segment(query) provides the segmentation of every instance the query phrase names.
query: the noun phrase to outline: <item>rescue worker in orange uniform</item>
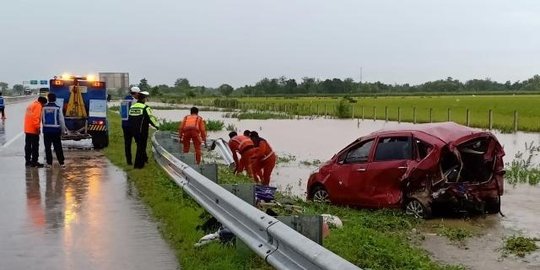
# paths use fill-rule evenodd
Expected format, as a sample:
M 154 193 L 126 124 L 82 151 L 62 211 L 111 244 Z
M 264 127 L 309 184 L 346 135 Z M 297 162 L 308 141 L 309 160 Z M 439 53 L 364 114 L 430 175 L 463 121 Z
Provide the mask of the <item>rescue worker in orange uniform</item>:
M 235 169 L 235 173 L 239 173 L 246 170 L 248 176 L 254 179 L 254 181 L 258 183 L 257 176 L 253 172 L 253 164 L 254 158 L 256 154 L 257 149 L 255 147 L 253 142 L 248 136 L 240 135 L 233 131 L 229 133 L 230 140 L 228 144 L 233 156 L 236 165 Z M 237 153 L 241 156 L 239 160 Z
M 179 127 L 178 132 L 180 141 L 182 141 L 183 145 L 183 153 L 188 153 L 190 149 L 190 144 L 192 140 L 194 145 L 195 151 L 195 155 L 196 163 L 200 164 L 202 157 L 201 149 L 201 145 L 204 141 L 205 145 L 207 136 L 206 130 L 205 123 L 202 117 L 198 115 L 199 111 L 197 107 L 192 107 L 190 110 L 190 115 L 185 116 L 182 122 Z
M 254 143 L 254 145 L 257 150 L 253 165 L 253 171 L 261 181 L 262 185 L 269 185 L 270 181 L 271 174 L 276 164 L 277 157 L 269 144 L 265 139 L 260 137 L 256 131 L 250 131 L 250 137 Z
M 38 162 L 39 152 L 39 140 L 41 125 L 42 114 L 42 110 L 43 106 L 47 103 L 47 98 L 40 96 L 37 100 L 31 103 L 26 109 L 24 125 L 25 139 L 25 167 L 44 167 L 44 165 Z

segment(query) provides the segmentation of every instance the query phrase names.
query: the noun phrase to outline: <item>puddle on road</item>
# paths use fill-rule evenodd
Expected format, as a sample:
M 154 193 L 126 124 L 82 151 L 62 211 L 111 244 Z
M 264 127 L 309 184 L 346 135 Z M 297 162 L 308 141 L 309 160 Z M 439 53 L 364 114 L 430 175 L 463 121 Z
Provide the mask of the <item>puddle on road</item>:
M 89 142 L 65 142 L 66 169 L 60 169 L 56 163 L 52 169 L 25 168 L 22 157 L 1 157 L 3 185 L 10 190 L 2 193 L 0 210 L 12 211 L 16 214 L 9 219 L 0 219 L 0 236 L 3 242 L 0 248 L 0 269 L 35 269 L 37 264 L 41 269 L 178 269 L 177 260 L 173 252 L 161 237 L 156 224 L 149 215 L 144 205 L 134 195 L 123 171 L 114 166 L 99 152 L 68 149 L 69 144 L 83 146 Z
M 224 118 L 222 112 L 201 111 L 199 115 L 208 120 L 222 120 L 226 126 L 233 125 L 239 132 L 246 129 L 257 131 L 261 137 L 266 138 L 279 156 L 294 156 L 295 160 L 285 163 L 278 164 L 273 174 L 271 185 L 277 186 L 282 191 L 305 198 L 306 183 L 309 174 L 318 167 L 314 165 L 303 165 L 319 161 L 324 162 L 341 149 L 357 138 L 377 130 L 412 124 L 369 120 L 361 121 L 349 119 L 345 120 L 319 118 L 311 119 L 263 120 L 243 120 Z M 503 237 L 519 234 L 529 237 L 540 237 L 540 207 L 540 187 L 532 187 L 518 184 L 515 188 L 507 184 L 505 193 L 502 199 L 502 211 L 507 216 L 491 215 L 470 220 L 457 219 L 431 220 L 426 222 L 426 227 L 442 224 L 447 227 L 467 227 L 474 231 L 479 231 L 479 235 L 467 242 L 466 248 L 457 247 L 444 238 L 435 235 L 427 229 L 426 238 L 422 246 L 437 260 L 451 264 L 462 264 L 472 269 L 540 269 L 540 252 L 534 253 L 523 259 L 502 258 Z M 540 141 L 540 134 L 519 132 L 514 134 L 504 134 L 494 132 L 505 149 L 505 162 L 510 162 L 518 152 L 525 152 L 525 143 L 538 145 Z M 155 110 L 157 117 L 172 121 L 178 121 L 189 112 L 185 110 Z M 208 138 L 220 138 L 228 139 L 228 131 L 210 132 Z

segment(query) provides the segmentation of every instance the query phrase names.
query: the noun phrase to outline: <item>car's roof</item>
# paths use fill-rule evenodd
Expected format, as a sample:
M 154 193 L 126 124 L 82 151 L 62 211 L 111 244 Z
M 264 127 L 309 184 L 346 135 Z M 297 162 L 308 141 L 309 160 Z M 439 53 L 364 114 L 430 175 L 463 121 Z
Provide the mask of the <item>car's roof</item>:
M 369 134 L 374 136 L 381 135 L 388 133 L 409 131 L 414 133 L 415 132 L 422 132 L 438 138 L 446 143 L 452 142 L 464 137 L 470 135 L 477 133 L 485 133 L 483 130 L 475 129 L 452 122 L 442 122 L 440 123 L 414 124 L 415 125 L 401 125 L 397 127 L 388 129 L 382 129 Z

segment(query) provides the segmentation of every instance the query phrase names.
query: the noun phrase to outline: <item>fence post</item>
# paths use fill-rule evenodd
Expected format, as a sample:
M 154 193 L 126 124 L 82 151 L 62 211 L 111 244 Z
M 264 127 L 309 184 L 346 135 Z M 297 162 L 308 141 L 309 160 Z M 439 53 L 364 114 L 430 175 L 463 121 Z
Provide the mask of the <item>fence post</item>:
M 325 119 L 327 117 L 328 113 L 327 104 L 325 104 Z
M 373 119 L 375 122 L 376 118 L 376 108 L 374 105 L 373 110 Z
M 466 111 L 466 126 L 470 126 L 470 111 L 468 108 Z
M 413 124 L 416 124 L 416 107 L 413 107 Z
M 451 108 L 448 108 L 447 111 L 447 121 L 451 121 Z
M 432 119 L 433 121 L 432 116 L 432 110 L 434 109 L 430 108 L 429 111 L 429 122 L 432 123 L 433 122 Z
M 397 108 L 397 113 L 398 123 L 402 122 L 401 121 L 400 107 Z
M 517 110 L 514 110 L 514 132 L 517 132 L 518 128 L 518 114 Z
M 362 106 L 362 122 L 365 118 L 365 108 L 366 107 Z
M 488 118 L 489 125 L 488 123 L 489 129 L 490 130 L 492 130 L 493 126 L 493 112 L 491 108 L 489 111 L 489 116 L 488 114 L 489 120 Z
M 385 106 L 385 113 L 384 111 L 385 118 L 386 123 L 388 120 L 388 108 L 389 107 Z

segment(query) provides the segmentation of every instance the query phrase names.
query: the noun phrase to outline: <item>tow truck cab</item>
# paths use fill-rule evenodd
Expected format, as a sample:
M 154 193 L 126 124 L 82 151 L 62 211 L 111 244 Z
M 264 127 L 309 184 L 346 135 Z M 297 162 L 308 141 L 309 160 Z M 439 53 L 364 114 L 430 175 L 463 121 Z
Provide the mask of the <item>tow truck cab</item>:
M 86 77 L 69 76 L 55 77 L 50 80 L 50 87 L 49 92 L 53 93 L 57 96 L 56 104 L 62 108 L 68 133 L 62 136 L 62 140 L 69 140 L 92 139 L 92 143 L 95 149 L 101 149 L 108 146 L 109 141 L 108 134 L 107 105 L 107 92 L 105 82 L 97 80 L 90 76 Z

